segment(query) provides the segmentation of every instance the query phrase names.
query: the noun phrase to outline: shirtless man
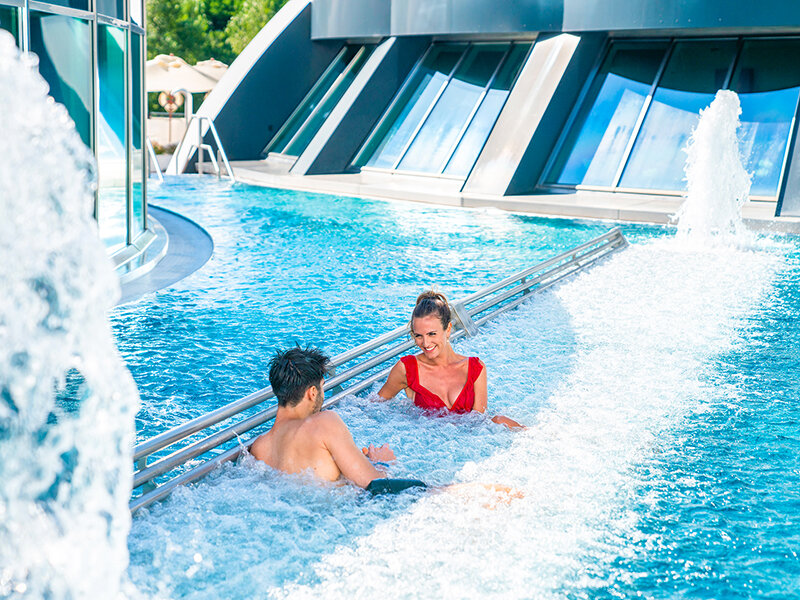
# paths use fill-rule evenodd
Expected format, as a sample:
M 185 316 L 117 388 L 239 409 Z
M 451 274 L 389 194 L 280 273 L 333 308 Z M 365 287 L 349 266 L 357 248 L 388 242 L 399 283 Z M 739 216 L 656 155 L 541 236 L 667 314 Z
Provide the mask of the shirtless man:
M 273 468 L 288 473 L 297 473 L 310 469 L 321 479 L 333 482 L 342 476 L 359 486 L 375 493 L 395 492 L 410 487 L 426 487 L 423 482 L 416 480 L 385 479 L 385 473 L 375 467 L 371 461 L 388 461 L 396 459 L 393 452 L 387 445 L 360 450 L 355 444 L 352 435 L 340 417 L 333 411 L 321 411 L 324 397 L 323 382 L 329 363 L 328 358 L 317 349 L 295 347 L 275 355 L 270 362 L 269 380 L 278 401 L 278 411 L 271 429 L 256 439 L 251 446 L 250 453 Z

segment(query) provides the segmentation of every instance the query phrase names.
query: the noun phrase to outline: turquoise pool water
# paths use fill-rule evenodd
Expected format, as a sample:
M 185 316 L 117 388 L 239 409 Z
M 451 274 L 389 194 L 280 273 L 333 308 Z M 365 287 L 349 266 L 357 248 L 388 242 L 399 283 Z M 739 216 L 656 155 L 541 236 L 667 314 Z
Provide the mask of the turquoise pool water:
M 188 216 L 207 229 L 215 241 L 214 254 L 203 268 L 178 284 L 116 309 L 111 317 L 119 348 L 137 383 L 143 402 L 137 421 L 137 438 L 145 438 L 268 385 L 265 366 L 273 351 L 296 343 L 321 346 L 332 356 L 405 323 L 418 293 L 432 285 L 455 299 L 602 233 L 612 226 L 606 223 L 537 218 L 489 210 L 465 210 L 267 189 L 206 178 L 185 177 L 150 186 L 150 201 Z M 661 234 L 661 228 L 628 226 L 624 232 L 634 240 Z
M 482 356 L 489 370 L 490 407 L 530 425 L 527 431 L 514 434 L 477 415 L 429 419 L 402 397 L 386 404 L 352 396 L 337 408 L 359 443 L 389 442 L 399 455 L 391 474 L 420 477 L 432 483 L 502 483 L 515 486 L 525 497 L 490 510 L 481 488 L 371 500 L 350 486 L 314 485 L 300 477 L 281 475 L 248 460 L 226 467 L 135 517 L 129 539 L 131 584 L 151 598 L 421 598 L 795 598 L 800 588 L 800 425 L 796 374 L 800 365 L 800 249 L 795 238 L 762 238 L 731 248 L 688 249 L 661 229 L 630 228 L 631 248 L 521 305 L 458 346 L 461 352 Z M 210 229 L 218 246 L 211 264 L 180 285 L 116 312 L 116 327 L 158 340 L 147 349 L 160 357 L 150 362 L 128 339 L 121 342 L 145 401 L 139 424 L 155 430 L 173 414 L 192 414 L 186 399 L 207 407 L 229 392 L 250 392 L 268 353 L 287 333 L 338 352 L 402 322 L 423 277 L 458 295 L 607 229 L 607 225 L 314 196 L 298 207 L 298 194 L 187 180 L 181 191 L 202 185 L 212 198 L 167 200 L 169 185 L 156 190 L 168 207 L 180 208 Z M 246 248 L 266 247 L 262 262 L 278 253 L 309 274 L 299 286 L 284 272 L 273 289 L 308 294 L 285 304 L 266 293 L 265 263 L 237 265 Z M 343 312 L 341 321 L 315 316 L 298 324 L 285 318 L 304 306 Z M 269 215 L 269 206 L 278 213 L 250 227 L 241 212 Z M 274 309 L 279 316 L 274 334 L 265 322 Z M 364 215 L 362 232 L 344 215 Z M 279 227 L 275 238 L 265 234 L 266 222 Z M 257 331 L 263 345 L 254 346 L 249 331 Z M 346 267 L 321 269 L 333 259 Z M 197 374 L 182 387 L 183 372 Z M 176 372 L 159 373 L 172 360 Z

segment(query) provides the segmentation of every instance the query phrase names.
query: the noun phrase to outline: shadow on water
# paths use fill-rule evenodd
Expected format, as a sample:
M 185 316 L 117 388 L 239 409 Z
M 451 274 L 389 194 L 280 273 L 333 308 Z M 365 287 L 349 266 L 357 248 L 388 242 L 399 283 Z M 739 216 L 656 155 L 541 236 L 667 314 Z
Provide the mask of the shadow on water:
M 330 485 L 276 473 L 248 456 L 235 465 L 227 465 L 196 485 L 176 491 L 168 500 L 135 516 L 129 541 L 132 579 L 145 591 L 183 598 L 204 597 L 212 590 L 215 596 L 230 598 L 264 596 L 266 590 L 292 584 L 315 585 L 319 576 L 314 567 L 327 555 L 344 547 L 352 547 L 376 528 L 411 510 L 427 491 L 374 499 L 350 485 Z M 483 328 L 477 337 L 459 342 L 456 349 L 461 353 L 481 356 L 489 371 L 489 415 L 500 413 L 532 425 L 556 388 L 569 376 L 577 349 L 569 317 L 554 293 L 535 294 L 526 305 L 523 319 L 518 308 Z M 364 397 L 348 397 L 336 409 L 350 429 L 357 444 L 390 443 L 399 458 L 390 470 L 390 476 L 419 478 L 436 485 L 475 480 L 464 474 L 465 467 L 506 451 L 518 435 L 478 414 L 431 416 L 418 409 L 402 393 L 393 401 L 377 402 Z M 518 343 L 523 330 L 528 343 Z M 514 481 L 483 481 L 514 485 Z

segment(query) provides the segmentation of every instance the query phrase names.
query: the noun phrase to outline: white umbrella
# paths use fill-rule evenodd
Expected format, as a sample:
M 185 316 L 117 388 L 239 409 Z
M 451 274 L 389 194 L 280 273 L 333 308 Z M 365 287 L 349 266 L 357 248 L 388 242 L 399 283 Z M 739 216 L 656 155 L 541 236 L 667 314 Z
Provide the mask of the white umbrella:
M 195 69 L 212 78 L 216 81 L 219 81 L 228 68 L 227 64 L 212 58 L 207 60 L 201 61 L 194 65 Z
M 176 89 L 183 89 L 192 93 L 198 93 L 210 91 L 216 85 L 216 80 L 199 71 L 177 56 L 161 54 L 146 62 L 146 88 L 148 92 L 164 91 L 169 92 Z

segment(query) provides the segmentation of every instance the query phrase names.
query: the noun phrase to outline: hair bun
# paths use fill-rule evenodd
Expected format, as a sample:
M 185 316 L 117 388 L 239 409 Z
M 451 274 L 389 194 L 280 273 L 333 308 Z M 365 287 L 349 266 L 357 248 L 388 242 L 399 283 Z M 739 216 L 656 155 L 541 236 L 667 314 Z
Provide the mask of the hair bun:
M 418 296 L 416 301 L 416 305 L 419 305 L 422 301 L 427 300 L 431 300 L 436 302 L 440 302 L 447 306 L 448 302 L 444 294 L 437 292 L 433 290 L 427 290 Z

